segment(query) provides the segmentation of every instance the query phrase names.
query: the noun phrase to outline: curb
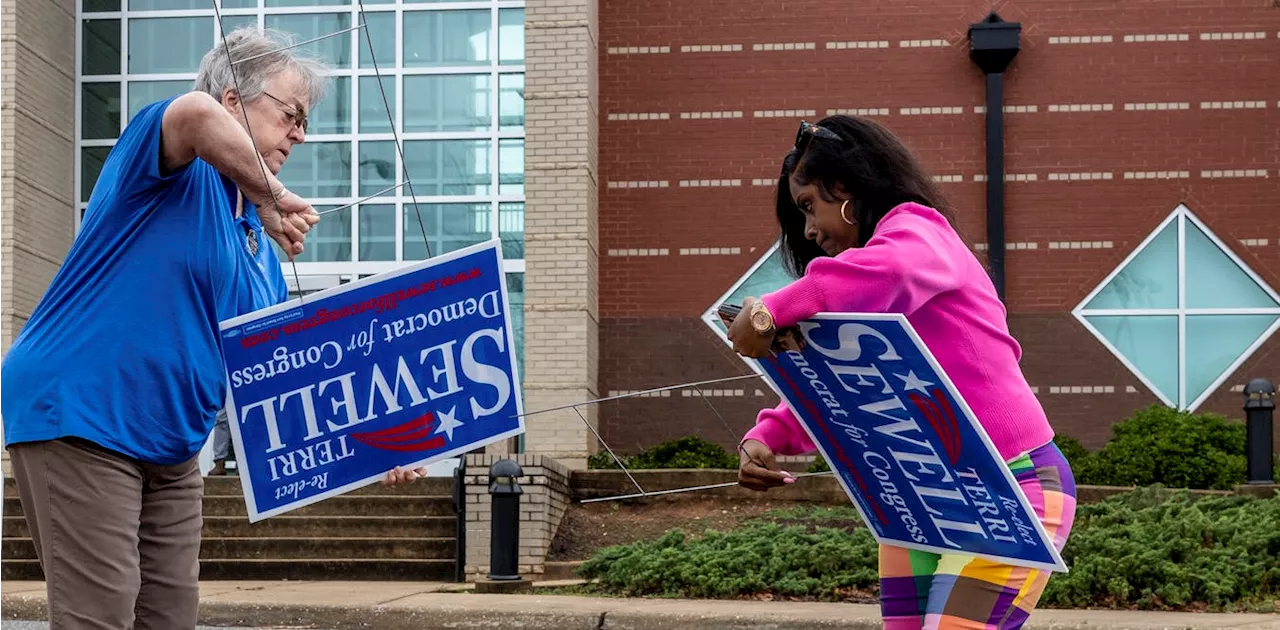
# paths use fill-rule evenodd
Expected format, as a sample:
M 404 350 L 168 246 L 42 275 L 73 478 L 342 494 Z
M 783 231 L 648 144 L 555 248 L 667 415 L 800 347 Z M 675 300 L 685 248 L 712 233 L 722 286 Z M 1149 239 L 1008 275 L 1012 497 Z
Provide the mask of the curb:
M 529 595 L 479 595 L 467 593 L 429 593 L 399 598 L 373 605 L 287 604 L 244 601 L 201 601 L 198 621 L 203 625 L 255 627 L 313 627 L 328 630 L 421 630 L 425 628 L 475 629 L 510 628 L 521 630 L 669 630 L 695 628 L 706 630 L 778 630 L 881 629 L 878 606 L 851 604 L 798 604 L 779 602 L 695 600 L 648 600 Z M 1042 610 L 1025 626 L 1026 630 L 1168 630 L 1192 628 L 1231 628 L 1235 630 L 1280 630 L 1280 616 L 1241 614 L 1154 613 L 1100 611 Z M 0 597 L 4 619 L 43 620 L 46 616 L 44 596 L 20 594 Z

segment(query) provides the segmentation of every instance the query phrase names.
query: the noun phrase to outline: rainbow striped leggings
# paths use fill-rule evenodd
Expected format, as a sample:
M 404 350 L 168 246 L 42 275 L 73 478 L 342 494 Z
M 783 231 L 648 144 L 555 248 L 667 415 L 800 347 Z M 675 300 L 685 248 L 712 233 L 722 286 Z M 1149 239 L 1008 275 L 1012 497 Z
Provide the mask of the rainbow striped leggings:
M 930 553 L 883 545 L 878 549 L 882 614 L 885 630 L 1011 630 L 1021 628 L 1034 609 L 1050 576 L 1049 572 L 996 563 L 971 556 Z M 1050 443 L 1009 462 L 1010 469 L 1060 552 L 1072 527 L 1076 506 L 1076 490 L 1073 475 L 1065 458 L 1055 444 Z

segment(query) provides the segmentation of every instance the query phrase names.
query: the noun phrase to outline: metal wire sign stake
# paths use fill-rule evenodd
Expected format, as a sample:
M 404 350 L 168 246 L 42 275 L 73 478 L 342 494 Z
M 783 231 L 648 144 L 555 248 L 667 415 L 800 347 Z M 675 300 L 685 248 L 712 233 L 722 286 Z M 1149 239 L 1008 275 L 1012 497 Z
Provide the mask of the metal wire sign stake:
M 636 487 L 640 493 L 582 500 L 583 504 L 691 492 L 735 486 L 736 482 L 646 492 L 622 460 L 604 440 L 578 407 L 692 387 L 736 442 L 737 435 L 700 386 L 759 378 L 756 373 L 680 384 L 574 403 L 525 413 L 525 417 L 571 408 Z M 370 57 L 401 164 L 402 182 L 346 205 L 324 211 L 318 214 L 328 214 L 353 207 L 391 191 L 407 186 L 419 226 L 428 258 L 433 256 L 413 184 L 406 165 L 403 146 L 386 93 L 371 38 L 366 31 L 365 37 Z M 361 23 L 356 26 L 241 59 L 232 59 L 229 45 L 226 41 L 227 34 L 217 0 L 211 0 L 229 62 L 236 91 L 240 93 L 236 65 L 258 58 L 274 54 L 354 31 L 365 29 L 367 22 L 363 0 L 357 0 Z M 264 164 L 259 162 L 264 184 L 272 191 L 273 205 L 283 221 L 283 212 L 279 209 L 277 192 L 271 189 Z M 299 288 L 299 304 L 303 302 L 300 280 L 295 260 L 290 260 L 295 282 Z M 250 126 L 247 114 L 244 110 L 246 129 L 256 152 L 260 154 Z M 831 472 L 794 474 L 796 479 L 833 474 Z

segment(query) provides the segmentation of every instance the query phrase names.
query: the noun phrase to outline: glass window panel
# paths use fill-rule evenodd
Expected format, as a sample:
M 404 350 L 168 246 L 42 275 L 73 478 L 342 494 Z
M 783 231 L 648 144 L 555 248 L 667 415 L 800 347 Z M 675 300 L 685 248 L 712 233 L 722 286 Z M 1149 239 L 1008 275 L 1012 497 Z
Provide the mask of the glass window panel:
M 321 14 L 266 15 L 265 22 L 266 27 L 287 31 L 294 34 L 299 42 L 331 34 L 349 28 L 351 19 L 351 13 L 329 13 Z M 308 44 L 299 48 L 306 53 L 317 56 L 326 63 L 339 68 L 351 68 L 351 32 Z
M 506 278 L 507 299 L 510 307 L 509 311 L 513 338 L 513 344 L 516 356 L 518 374 L 524 374 L 523 358 L 524 318 L 525 290 L 523 273 L 507 273 Z
M 91 19 L 82 21 L 82 75 L 92 75 L 119 74 L 121 69 L 121 25 L 119 19 Z
M 491 128 L 491 104 L 490 75 L 436 75 L 404 77 L 405 105 L 404 129 L 408 132 L 441 131 L 483 131 Z
M 524 85 L 524 74 L 504 74 L 499 76 L 499 126 L 501 130 L 519 130 L 524 128 L 525 118 Z
M 524 139 L 504 139 L 499 141 L 499 195 L 524 195 Z
M 343 134 L 351 132 L 351 77 L 333 77 L 329 92 L 311 112 L 308 118 L 308 134 Z
M 489 240 L 491 236 L 491 207 L 489 203 L 465 203 L 461 204 L 417 204 L 431 245 L 431 254 L 435 256 Z M 424 260 L 427 252 L 422 239 L 422 231 L 413 204 L 406 204 L 404 208 L 403 248 L 405 260 Z
M 775 251 L 726 298 L 726 302 L 740 305 L 745 296 L 758 296 L 775 291 L 791 283 L 794 279 L 786 271 L 782 263 L 781 253 Z M 728 330 L 717 317 L 714 324 L 722 330 Z
M 180 95 L 191 90 L 194 85 L 193 81 L 184 80 L 176 81 L 131 81 L 128 85 L 129 114 L 130 120 L 142 108 L 157 101 Z
M 350 5 L 352 0 L 265 0 L 265 6 L 269 8 L 274 7 L 318 6 L 335 6 Z
M 490 50 L 491 12 L 484 10 L 430 11 L 412 11 L 404 13 L 403 31 L 404 37 L 402 63 L 405 67 L 487 65 L 490 60 Z
M 129 9 L 135 11 L 162 10 L 179 10 L 204 9 L 209 7 L 210 0 L 129 0 L 128 5 Z
M 491 142 L 487 140 L 425 140 L 404 142 L 404 150 L 407 170 L 419 195 L 490 195 L 490 163 Z
M 1280 316 L 1271 315 L 1187 315 L 1185 331 L 1187 403 L 1192 403 L 1200 396 L 1238 359 L 1257 341 Z
M 1261 287 L 1193 222 L 1188 219 L 1185 224 L 1185 239 L 1186 307 L 1191 308 L 1273 308 L 1279 306 Z
M 397 100 L 396 95 L 396 85 L 394 77 L 383 77 L 380 87 L 378 77 L 360 77 L 359 82 L 359 131 L 363 133 L 391 133 L 391 125 L 387 113 L 389 105 L 392 119 L 394 118 Z
M 82 0 L 82 12 L 95 12 L 118 11 L 121 9 L 121 5 L 120 0 Z
M 358 43 L 360 64 L 360 68 L 371 68 L 376 67 L 383 71 L 396 66 L 395 49 L 395 12 L 369 12 L 365 14 L 365 28 L 358 31 L 360 40 Z M 369 35 L 373 44 L 373 53 L 371 57 L 368 39 Z
M 109 83 L 83 83 L 81 105 L 81 139 L 116 139 L 120 134 L 121 87 L 119 82 Z
M 292 153 L 279 174 L 279 178 L 290 190 L 304 198 L 319 197 L 347 197 L 351 195 L 351 176 L 350 163 L 352 146 L 350 142 L 308 142 L 294 146 Z
M 81 201 L 89 201 L 94 186 L 112 147 L 82 147 L 81 152 Z
M 396 150 L 394 141 L 367 142 L 362 140 L 359 145 L 359 195 L 363 197 L 377 193 L 397 183 L 396 178 Z M 389 195 L 396 195 L 397 191 L 393 190 L 384 194 Z
M 1171 402 L 1179 402 L 1178 373 L 1178 316 L 1170 316 L 1086 316 L 1086 320 L 1149 382 Z
M 524 22 L 524 9 L 499 9 L 499 65 L 518 65 L 525 63 L 524 39 L 525 35 Z
M 360 261 L 394 261 L 396 257 L 396 210 L 394 205 L 380 205 L 359 205 L 359 246 L 358 255 Z
M 256 8 L 258 5 L 258 0 L 222 0 L 222 8 Z
M 1177 221 L 1172 221 L 1153 239 L 1086 305 L 1085 309 L 1129 309 L 1178 308 L 1178 254 Z
M 524 259 L 524 225 L 525 203 L 508 202 L 499 204 L 499 231 L 504 259 Z
M 344 209 L 324 215 L 319 222 L 308 232 L 304 241 L 304 251 L 294 259 L 298 262 L 344 262 L 352 260 L 351 216 L 352 208 Z M 339 206 L 315 206 L 316 212 L 322 212 Z M 287 257 L 281 256 L 281 261 L 287 261 Z
M 236 30 L 243 27 L 249 27 L 258 30 L 258 18 L 254 15 L 223 15 L 221 25 L 215 25 L 215 37 L 220 44 L 222 40 L 222 34 L 225 28 L 225 33 L 229 35 Z
M 177 17 L 163 18 L 129 19 L 129 73 L 169 73 L 196 72 L 203 56 L 213 47 L 214 17 Z

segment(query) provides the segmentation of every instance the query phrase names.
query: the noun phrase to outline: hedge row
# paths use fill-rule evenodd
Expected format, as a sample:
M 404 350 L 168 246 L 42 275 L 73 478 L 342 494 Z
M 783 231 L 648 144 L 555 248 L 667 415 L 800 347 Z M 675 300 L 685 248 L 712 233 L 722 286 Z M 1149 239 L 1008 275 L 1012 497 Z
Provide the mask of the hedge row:
M 1055 440 L 1070 462 L 1078 485 L 1145 486 L 1156 484 L 1179 488 L 1227 490 L 1247 481 L 1245 424 L 1216 414 L 1179 411 L 1162 405 L 1153 405 L 1112 426 L 1113 438 L 1101 449 L 1092 453 L 1071 436 L 1059 435 Z M 720 446 L 696 437 L 687 437 L 661 444 L 632 457 L 623 457 L 624 462 L 629 469 L 691 468 L 737 469 L 738 458 Z M 617 464 L 607 452 L 602 451 L 590 458 L 589 467 L 598 469 L 617 468 Z M 808 467 L 807 473 L 830 470 L 820 456 Z M 1275 469 L 1276 482 L 1280 484 L 1280 461 L 1278 457 Z
M 1078 508 L 1074 531 L 1063 553 L 1071 572 L 1052 576 L 1041 599 L 1041 607 L 1095 607 L 1153 609 L 1274 609 L 1280 596 L 1280 500 L 1232 496 L 1195 499 L 1188 492 L 1146 488 Z M 783 597 L 833 601 L 851 598 L 851 593 L 876 593 L 878 586 L 876 542 L 865 528 L 787 526 L 761 521 L 727 532 L 708 531 L 696 538 L 674 529 L 659 539 L 604 549 L 580 568 L 581 576 L 598 581 L 593 589 L 626 596 L 672 596 L 695 598 Z

